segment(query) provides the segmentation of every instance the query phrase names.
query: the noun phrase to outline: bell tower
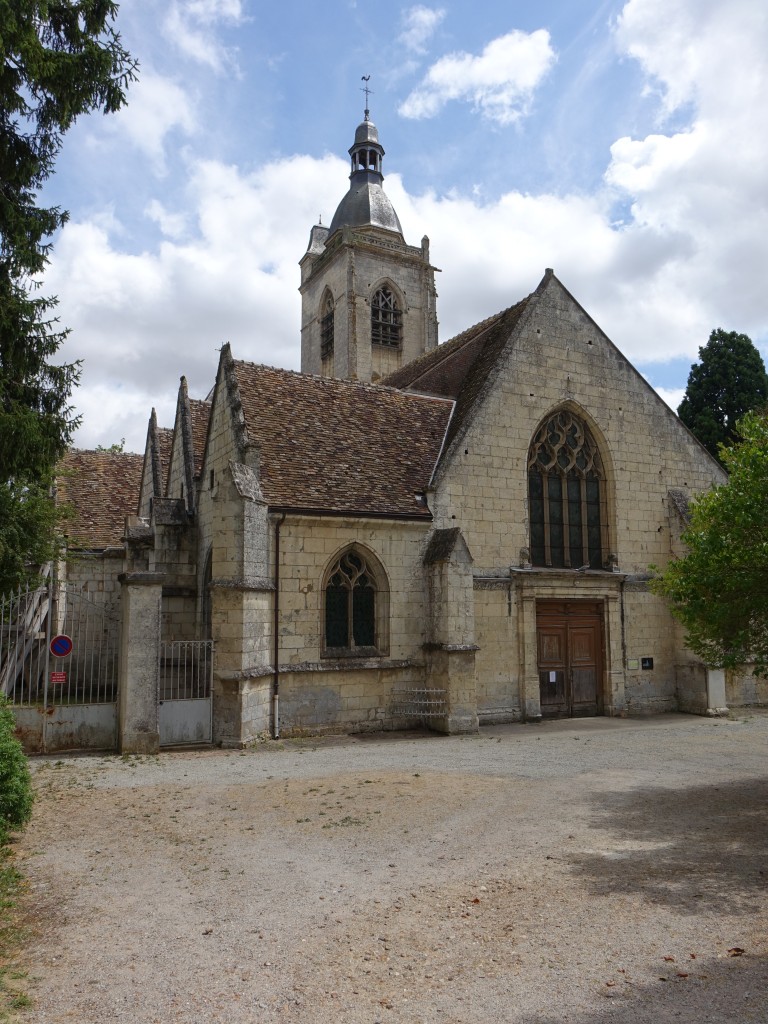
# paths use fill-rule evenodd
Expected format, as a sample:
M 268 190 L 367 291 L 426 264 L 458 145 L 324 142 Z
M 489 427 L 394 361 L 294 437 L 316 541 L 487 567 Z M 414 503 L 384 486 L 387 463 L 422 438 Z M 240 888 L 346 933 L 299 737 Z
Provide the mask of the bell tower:
M 437 346 L 435 268 L 430 263 L 428 238 L 424 237 L 420 247 L 406 245 L 396 210 L 382 188 L 384 150 L 367 108 L 350 147 L 351 168 L 349 189 L 339 205 L 328 228 L 319 223 L 311 228 L 308 248 L 301 260 L 302 329 L 301 370 L 306 373 L 367 381 L 376 381 Z

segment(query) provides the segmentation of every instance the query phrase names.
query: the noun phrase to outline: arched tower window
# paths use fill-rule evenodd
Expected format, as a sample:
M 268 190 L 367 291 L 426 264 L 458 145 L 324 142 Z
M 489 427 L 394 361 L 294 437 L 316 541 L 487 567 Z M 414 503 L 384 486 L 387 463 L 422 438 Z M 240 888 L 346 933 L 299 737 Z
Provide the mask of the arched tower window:
M 334 347 L 334 305 L 333 298 L 330 292 L 326 291 L 323 297 L 322 306 L 320 316 L 320 331 L 321 359 L 325 360 L 332 356 Z
M 332 656 L 381 654 L 386 644 L 386 585 L 368 557 L 356 547 L 343 552 L 332 565 L 325 578 L 324 595 L 324 646 L 326 654 Z
M 398 304 L 396 296 L 388 286 L 382 286 L 374 294 L 371 303 L 371 314 L 372 344 L 399 347 L 402 340 L 402 312 Z
M 603 569 L 605 546 L 604 533 L 606 526 L 605 503 L 605 475 L 599 449 L 589 429 L 583 421 L 568 409 L 561 409 L 549 417 L 538 430 L 529 449 L 528 464 L 531 561 L 533 565 L 575 569 L 584 568 Z

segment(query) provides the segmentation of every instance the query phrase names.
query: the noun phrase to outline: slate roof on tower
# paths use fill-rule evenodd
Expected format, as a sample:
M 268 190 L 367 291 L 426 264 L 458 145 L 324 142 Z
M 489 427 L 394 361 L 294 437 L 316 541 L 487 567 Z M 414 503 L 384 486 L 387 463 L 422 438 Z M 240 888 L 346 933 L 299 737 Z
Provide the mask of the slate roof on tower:
M 246 445 L 255 445 L 259 455 L 259 479 L 264 499 L 273 507 L 391 517 L 431 518 L 431 514 L 423 496 L 437 462 L 453 407 L 450 400 L 408 394 L 395 389 L 346 380 L 323 378 L 237 361 L 230 366 L 243 409 Z

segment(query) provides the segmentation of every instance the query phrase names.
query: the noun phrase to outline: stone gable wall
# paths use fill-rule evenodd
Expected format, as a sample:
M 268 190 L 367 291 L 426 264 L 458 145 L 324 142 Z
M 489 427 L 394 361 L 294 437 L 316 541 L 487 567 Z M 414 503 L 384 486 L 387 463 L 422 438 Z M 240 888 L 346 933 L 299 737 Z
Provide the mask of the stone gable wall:
M 676 541 L 676 525 L 670 521 L 668 491 L 673 488 L 696 494 L 724 480 L 724 474 L 553 277 L 539 295 L 532 312 L 504 356 L 484 398 L 478 404 L 468 430 L 457 439 L 439 475 L 431 502 L 437 527 L 460 526 L 473 557 L 476 577 L 502 577 L 521 564 L 521 550 L 529 547 L 527 495 L 527 451 L 537 428 L 548 414 L 565 403 L 587 421 L 600 447 L 609 477 L 607 491 L 609 538 L 608 551 L 616 553 L 621 573 L 648 574 L 650 564 L 665 565 Z M 691 660 L 665 603 L 642 586 L 623 592 L 623 619 L 614 615 L 609 663 L 605 686 L 606 704 L 614 703 L 614 710 L 667 710 L 676 706 L 676 666 Z M 516 716 L 525 702 L 524 691 L 535 686 L 535 611 L 527 619 L 511 610 L 504 590 L 476 591 L 475 620 L 479 650 L 476 658 L 479 711 L 489 717 Z M 570 583 L 563 580 L 561 597 L 590 598 L 585 579 L 573 576 Z M 626 666 L 647 655 L 655 658 L 653 671 L 628 670 Z M 552 584 L 534 571 L 531 580 L 540 579 L 540 596 L 551 596 Z M 610 589 L 619 601 L 619 579 Z M 535 600 L 537 583 L 530 583 Z

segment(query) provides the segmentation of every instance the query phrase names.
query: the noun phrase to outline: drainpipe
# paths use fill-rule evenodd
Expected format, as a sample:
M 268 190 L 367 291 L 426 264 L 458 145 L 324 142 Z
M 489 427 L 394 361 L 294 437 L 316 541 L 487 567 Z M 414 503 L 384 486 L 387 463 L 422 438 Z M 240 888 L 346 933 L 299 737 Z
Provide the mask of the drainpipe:
M 275 524 L 275 593 L 273 606 L 274 610 L 273 625 L 273 674 L 272 697 L 272 739 L 279 739 L 279 606 L 280 584 L 280 529 L 287 515 L 284 511 Z

